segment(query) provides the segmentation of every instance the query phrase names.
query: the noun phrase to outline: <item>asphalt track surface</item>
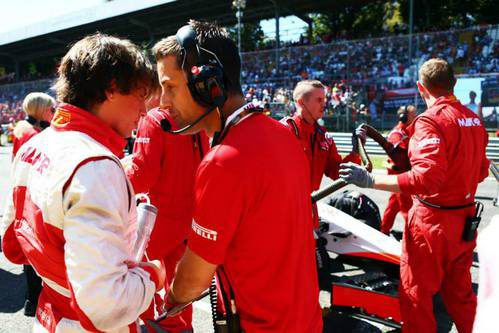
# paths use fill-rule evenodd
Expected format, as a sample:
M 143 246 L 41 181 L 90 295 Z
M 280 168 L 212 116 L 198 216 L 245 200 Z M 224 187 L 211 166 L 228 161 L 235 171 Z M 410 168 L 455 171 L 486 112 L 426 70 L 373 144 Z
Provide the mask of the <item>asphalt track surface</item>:
M 25 288 L 25 282 L 21 266 L 10 264 L 0 251 L 0 333 L 18 333 L 30 332 L 33 319 L 23 316 L 23 307 Z M 6 193 L 9 183 L 11 147 L 0 147 L 0 203 L 0 211 L 3 213 L 5 203 Z M 195 303 L 194 312 L 194 328 L 196 332 L 206 333 L 213 332 L 211 325 L 210 307 L 207 298 Z M 389 329 L 361 321 L 349 322 L 347 326 L 342 328 L 334 322 L 332 332 L 385 332 Z M 435 309 L 440 332 L 457 332 L 448 317 L 442 304 L 437 301 Z M 497 184 L 495 180 L 489 177 L 479 187 L 477 196 L 494 197 L 497 192 Z M 490 200 L 483 200 L 485 207 L 480 231 L 484 229 L 490 221 L 492 216 L 499 213 L 499 208 L 493 206 Z M 372 190 L 362 190 L 379 205 L 380 211 L 384 211 L 389 194 L 385 192 Z M 473 264 L 472 271 L 473 282 L 477 288 L 478 279 L 478 261 Z M 402 231 L 403 222 L 399 215 L 395 224 L 394 230 Z M 327 303 L 328 293 L 321 293 L 321 303 Z M 323 185 L 331 181 L 324 178 Z

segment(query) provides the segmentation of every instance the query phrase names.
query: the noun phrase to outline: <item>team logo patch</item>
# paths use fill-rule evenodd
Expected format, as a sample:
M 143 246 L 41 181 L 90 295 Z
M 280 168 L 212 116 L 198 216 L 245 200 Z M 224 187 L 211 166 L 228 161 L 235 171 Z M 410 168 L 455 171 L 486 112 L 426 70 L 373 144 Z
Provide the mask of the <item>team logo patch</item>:
M 326 140 L 321 141 L 319 144 L 320 149 L 326 151 L 328 151 L 330 148 L 331 144 L 329 140 L 325 139 Z
M 441 144 L 440 143 L 440 138 L 427 138 L 422 140 L 418 143 L 418 147 L 421 148 L 432 144 L 437 145 Z
M 137 143 L 148 144 L 150 142 L 150 138 L 148 137 L 137 137 L 135 141 Z
M 52 122 L 53 125 L 59 127 L 61 127 L 65 125 L 71 121 L 71 113 L 58 109 L 54 115 Z
M 216 241 L 217 239 L 217 235 L 218 235 L 216 231 L 203 227 L 198 224 L 193 220 L 192 223 L 192 229 L 195 233 L 204 238 L 209 240 Z
M 476 118 L 461 118 L 457 120 L 460 127 L 467 127 L 480 126 L 481 124 L 481 123 L 480 119 Z

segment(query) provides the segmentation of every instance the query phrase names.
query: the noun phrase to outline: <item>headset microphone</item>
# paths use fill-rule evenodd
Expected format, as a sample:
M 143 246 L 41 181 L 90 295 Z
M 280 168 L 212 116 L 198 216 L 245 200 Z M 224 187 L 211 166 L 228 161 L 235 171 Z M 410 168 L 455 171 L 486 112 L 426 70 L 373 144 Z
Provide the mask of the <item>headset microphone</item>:
M 199 117 L 193 122 L 188 125 L 183 127 L 183 128 L 176 130 L 172 130 L 172 126 L 170 122 L 166 119 L 162 119 L 160 122 L 160 125 L 163 130 L 164 131 L 173 134 L 179 134 L 183 133 L 192 128 L 209 114 L 214 110 L 214 108 L 210 108 Z
M 403 108 L 399 114 L 399 121 L 405 124 L 408 122 L 408 106 L 406 105 L 404 105 Z
M 176 134 L 180 134 L 185 132 L 192 128 L 214 110 L 223 106 L 227 98 L 225 88 L 225 83 L 222 64 L 215 53 L 198 45 L 196 32 L 192 26 L 187 25 L 180 28 L 177 32 L 176 39 L 181 48 L 182 64 L 181 68 L 187 74 L 188 80 L 187 85 L 191 95 L 198 104 L 207 108 L 205 112 L 192 123 L 178 130 L 173 130 L 171 125 L 165 118 L 161 123 L 161 128 L 168 133 Z
M 172 127 L 170 122 L 166 119 L 163 119 L 160 121 L 160 125 L 163 131 L 167 132 L 171 132 L 171 127 Z

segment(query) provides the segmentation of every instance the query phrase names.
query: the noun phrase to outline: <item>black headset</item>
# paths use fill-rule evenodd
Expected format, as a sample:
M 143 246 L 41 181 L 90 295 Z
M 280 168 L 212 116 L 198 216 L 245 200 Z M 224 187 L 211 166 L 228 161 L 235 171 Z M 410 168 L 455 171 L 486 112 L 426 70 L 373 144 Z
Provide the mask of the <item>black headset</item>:
M 399 115 L 399 121 L 405 124 L 408 122 L 408 109 L 407 105 L 404 105 L 403 108 L 402 112 Z
M 176 37 L 177 41 L 181 47 L 182 61 L 182 69 L 188 74 L 188 86 L 191 93 L 196 102 L 206 107 L 212 108 L 221 107 L 226 102 L 225 86 L 223 78 L 223 66 L 215 53 L 199 46 L 197 42 L 197 34 L 191 25 L 186 25 L 178 30 Z M 193 67 L 186 68 L 188 64 Z
M 227 98 L 223 76 L 223 66 L 218 58 L 216 54 L 200 46 L 197 42 L 197 34 L 193 27 L 189 25 L 185 25 L 178 30 L 176 34 L 176 39 L 181 48 L 182 65 L 181 66 L 182 70 L 187 73 L 188 79 L 188 88 L 194 100 L 199 104 L 207 108 L 206 112 L 192 123 L 178 130 L 172 131 L 170 123 L 165 119 L 162 120 L 161 125 L 162 129 L 170 133 L 179 134 L 186 131 L 191 128 L 204 118 L 215 109 L 223 106 Z M 189 64 L 190 68 L 186 68 Z

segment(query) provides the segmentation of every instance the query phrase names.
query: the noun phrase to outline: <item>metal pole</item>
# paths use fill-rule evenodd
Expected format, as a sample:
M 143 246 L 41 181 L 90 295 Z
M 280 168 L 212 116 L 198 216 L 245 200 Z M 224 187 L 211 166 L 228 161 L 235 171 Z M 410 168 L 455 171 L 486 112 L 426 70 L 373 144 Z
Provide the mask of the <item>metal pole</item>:
M 347 49 L 347 64 L 346 79 L 348 83 L 350 78 L 349 72 L 350 74 L 350 49 L 348 43 L 349 42 L 345 42 L 345 45 Z
M 412 53 L 413 45 L 413 37 L 414 21 L 413 23 L 414 17 L 414 0 L 410 0 L 410 4 L 409 23 L 409 55 L 408 53 L 409 61 L 409 66 L 416 65 L 414 64 L 413 63 Z M 418 92 L 416 88 L 416 92 L 414 97 L 415 101 L 414 102 L 416 110 L 417 108 L 417 96 Z M 414 81 L 417 81 L 417 68 L 415 68 L 415 74 L 416 80 Z
M 14 60 L 15 74 L 15 82 L 19 82 L 20 80 L 20 64 L 18 60 L 16 59 Z
M 276 74 L 279 75 L 279 58 L 280 38 L 280 33 L 279 18 L 279 14 L 277 5 L 274 1 L 275 14 L 275 18 L 276 36 L 276 43 L 275 56 L 276 70 Z
M 234 8 L 236 9 L 237 27 L 237 34 L 238 42 L 237 40 L 238 46 L 239 56 L 242 63 L 242 45 L 241 36 L 242 22 L 241 22 L 243 14 L 243 11 L 246 7 L 246 0 L 235 0 L 232 2 L 232 6 L 233 10 Z
M 412 63 L 412 44 L 413 26 L 413 11 L 414 1 L 412 0 L 410 0 L 410 6 L 409 25 L 409 62 Z
M 416 91 L 414 101 L 415 110 L 417 111 L 418 105 L 418 92 L 416 88 Z M 414 81 L 417 81 L 418 79 L 418 64 L 415 64 L 414 79 Z M 418 33 L 417 38 L 417 45 L 416 49 L 419 49 L 419 40 L 420 36 Z
M 236 16 L 237 16 L 238 26 L 237 30 L 238 32 L 238 48 L 240 56 L 241 56 L 242 51 L 241 46 L 241 8 L 240 4 L 238 2 Z

